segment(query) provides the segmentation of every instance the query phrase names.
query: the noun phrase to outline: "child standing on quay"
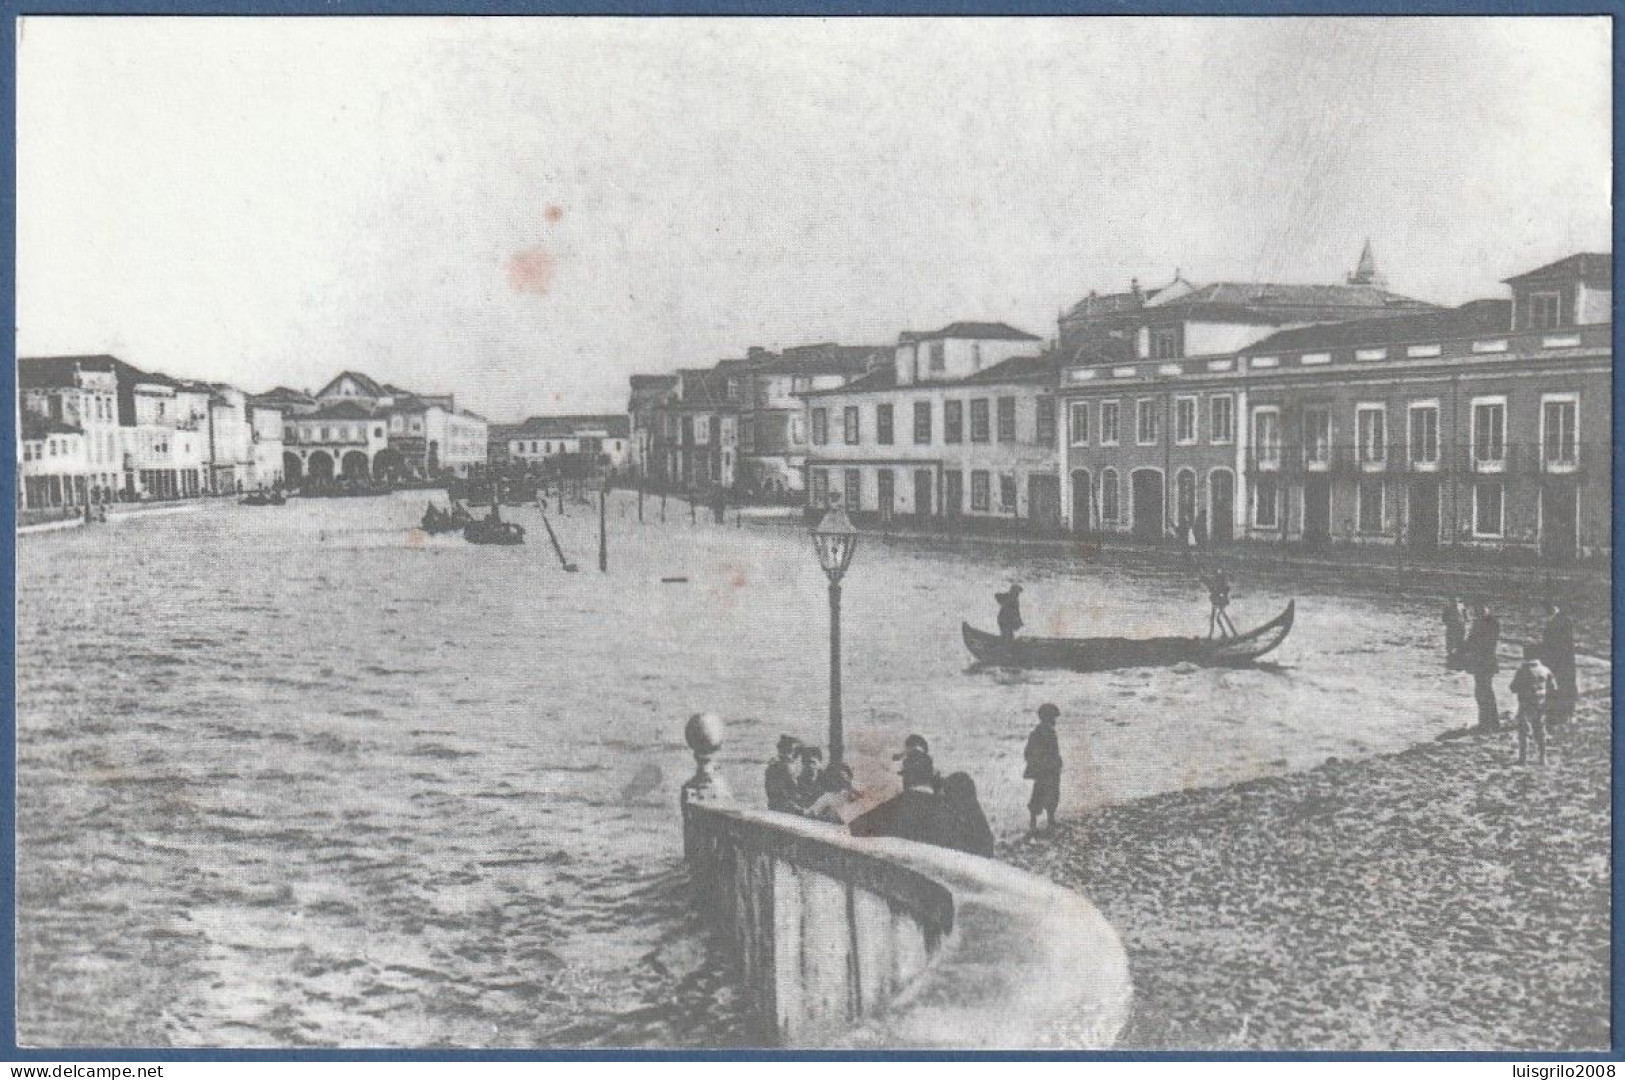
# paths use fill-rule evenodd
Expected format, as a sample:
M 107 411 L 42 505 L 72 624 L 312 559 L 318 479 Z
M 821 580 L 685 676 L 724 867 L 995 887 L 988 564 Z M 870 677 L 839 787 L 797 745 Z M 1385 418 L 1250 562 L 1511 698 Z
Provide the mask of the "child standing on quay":
M 1553 674 L 1541 661 L 1537 645 L 1525 646 L 1525 660 L 1515 674 L 1510 686 L 1519 703 L 1517 718 L 1519 755 L 1518 762 L 1523 765 L 1526 761 L 1527 741 L 1532 736 L 1536 746 L 1539 764 L 1546 763 L 1546 742 L 1545 715 L 1548 702 L 1557 696 L 1558 688 Z

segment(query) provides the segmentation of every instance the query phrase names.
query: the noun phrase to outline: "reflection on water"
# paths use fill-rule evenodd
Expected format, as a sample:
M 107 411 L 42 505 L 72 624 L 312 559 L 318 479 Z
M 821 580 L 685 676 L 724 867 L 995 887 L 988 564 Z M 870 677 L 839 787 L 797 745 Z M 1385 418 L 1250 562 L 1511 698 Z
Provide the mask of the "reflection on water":
M 742 1038 L 728 987 L 685 902 L 676 788 L 693 767 L 680 735 L 687 714 L 712 708 L 730 721 L 720 767 L 751 798 L 778 732 L 821 738 L 827 684 L 824 580 L 805 535 L 790 529 L 689 524 L 686 511 L 640 525 L 627 495 L 610 507 L 610 576 L 596 573 L 596 513 L 579 504 L 554 525 L 579 574 L 562 573 L 534 509 L 515 511 L 533 540 L 522 548 L 482 548 L 412 532 L 422 498 L 349 499 L 253 509 L 231 505 L 18 541 L 19 1040 L 40 1045 L 724 1045 Z M 959 620 L 990 625 L 1008 556 L 864 542 L 845 586 L 847 742 L 862 786 L 893 785 L 891 753 L 909 730 L 930 735 L 939 768 L 973 772 L 996 832 L 1025 824 L 1020 751 L 1038 703 L 1062 706 L 1063 815 L 1087 804 L 1236 779 L 1405 746 L 1470 719 L 1472 699 L 1440 665 L 1430 601 L 1375 603 L 1300 596 L 1297 628 L 1269 671 L 1150 670 L 1088 675 L 967 670 Z M 1024 609 L 1030 633 L 1194 633 L 1206 628 L 1205 592 L 1178 574 L 1132 575 L 1056 557 L 1023 563 Z M 1275 615 L 1287 597 L 1241 574 L 1232 611 L 1243 628 Z

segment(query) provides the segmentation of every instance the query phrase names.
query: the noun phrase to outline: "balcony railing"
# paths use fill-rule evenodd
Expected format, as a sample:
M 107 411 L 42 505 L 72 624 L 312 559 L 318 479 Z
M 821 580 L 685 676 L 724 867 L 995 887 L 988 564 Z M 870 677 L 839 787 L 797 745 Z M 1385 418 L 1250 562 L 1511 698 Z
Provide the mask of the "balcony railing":
M 1584 443 L 1553 440 L 1546 442 L 1485 443 L 1459 449 L 1463 471 L 1476 475 L 1569 475 L 1582 473 L 1589 467 L 1606 468 L 1610 461 L 1610 444 Z
M 1606 469 L 1610 464 L 1611 445 L 1607 443 L 1511 443 L 1425 448 L 1390 442 L 1379 455 L 1372 448 L 1342 443 L 1285 444 L 1275 448 L 1250 448 L 1247 453 L 1247 473 L 1297 476 L 1303 474 L 1354 475 L 1380 473 L 1427 475 L 1462 473 L 1473 475 L 1576 475 L 1595 468 Z

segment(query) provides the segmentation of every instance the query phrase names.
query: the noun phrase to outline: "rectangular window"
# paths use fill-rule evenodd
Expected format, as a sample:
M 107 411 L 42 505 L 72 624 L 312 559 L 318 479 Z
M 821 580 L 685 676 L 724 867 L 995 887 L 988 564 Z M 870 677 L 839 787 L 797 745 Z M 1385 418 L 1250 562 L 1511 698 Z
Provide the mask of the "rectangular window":
M 1107 469 L 1101 474 L 1100 501 L 1102 523 L 1113 524 L 1119 522 L 1120 508 L 1120 495 L 1118 475 L 1115 470 Z
M 1560 293 L 1552 292 L 1530 293 L 1529 302 L 1530 329 L 1553 329 L 1562 326 L 1562 297 Z
M 895 492 L 895 478 L 891 469 L 880 469 L 877 473 L 877 508 L 883 520 L 890 520 L 894 506 Z
M 1542 400 L 1541 432 L 1542 460 L 1547 465 L 1572 466 L 1577 463 L 1578 453 L 1577 428 L 1577 401 L 1576 397 L 1551 395 Z
M 1117 446 L 1120 440 L 1119 403 L 1115 401 L 1107 401 L 1100 404 L 1100 422 L 1099 441 L 1102 446 Z
M 1279 464 L 1281 448 L 1279 416 L 1278 408 L 1271 407 L 1255 409 L 1253 419 L 1253 443 L 1257 462 L 1261 465 L 1275 466 Z
M 1015 475 L 1006 473 L 1000 475 L 1000 482 L 1001 510 L 1007 513 L 1015 513 L 1017 509 L 1017 480 Z
M 829 480 L 828 469 L 817 468 L 811 471 L 811 495 L 810 504 L 815 507 L 825 507 L 829 505 Z
M 1150 335 L 1150 358 L 1155 360 L 1174 359 L 1180 356 L 1179 327 L 1161 327 L 1152 329 Z
M 1048 447 L 1056 445 L 1056 400 L 1049 396 L 1040 396 L 1036 402 L 1036 415 L 1035 438 L 1038 445 Z
M 876 433 L 877 443 L 890 446 L 893 442 L 893 404 L 879 404 L 876 408 Z
M 860 423 L 858 406 L 845 406 L 843 413 L 843 420 L 844 442 L 848 445 L 857 445 L 860 440 Z
M 1480 466 L 1499 466 L 1503 464 L 1506 456 L 1506 404 L 1504 398 L 1489 399 L 1474 399 L 1472 418 L 1472 442 L 1475 462 Z
M 913 436 L 915 445 L 929 445 L 932 440 L 932 406 L 930 401 L 915 401 L 913 405 Z
M 945 442 L 949 444 L 958 444 L 963 442 L 963 427 L 964 405 L 962 401 L 949 400 L 944 402 L 944 432 Z
M 1016 399 L 1012 397 L 1000 397 L 997 401 L 997 430 L 999 442 L 1014 442 L 1016 437 Z
M 860 511 L 862 501 L 861 497 L 862 489 L 861 479 L 862 473 L 857 469 L 846 469 L 844 473 L 844 499 L 847 510 L 854 513 Z
M 1363 535 L 1380 535 L 1383 531 L 1384 509 L 1384 483 L 1379 480 L 1361 480 L 1357 486 L 1357 524 L 1359 533 Z
M 1439 459 L 1439 409 L 1436 404 L 1411 405 L 1408 411 L 1409 428 L 1408 437 L 1410 462 L 1414 465 L 1436 465 Z
M 990 505 L 990 474 L 986 471 L 977 470 L 971 472 L 971 511 L 976 512 L 988 512 Z
M 1176 443 L 1183 445 L 1195 444 L 1197 437 L 1197 399 L 1193 397 L 1180 397 L 1175 401 Z
M 929 371 L 934 372 L 942 372 L 946 370 L 945 357 L 945 342 L 940 339 L 929 342 Z
M 987 399 L 975 399 L 970 402 L 970 411 L 971 443 L 987 443 L 989 439 L 989 403 Z
M 814 408 L 811 416 L 812 432 L 812 441 L 814 445 L 822 446 L 828 443 L 828 414 L 826 408 Z
M 1474 535 L 1480 537 L 1497 538 L 1503 535 L 1503 486 L 1499 480 L 1478 480 L 1473 486 Z
M 1329 463 L 1331 455 L 1331 420 L 1329 410 L 1323 407 L 1306 408 L 1303 417 L 1303 446 L 1305 464 L 1323 466 Z
M 1137 403 L 1136 420 L 1136 440 L 1139 445 L 1155 445 L 1159 438 L 1159 418 L 1156 401 L 1152 399 L 1139 399 Z
M 1070 411 L 1071 423 L 1070 433 L 1071 445 L 1076 446 L 1088 446 L 1090 438 L 1090 422 L 1091 408 L 1088 402 L 1072 403 Z
M 1275 478 L 1271 476 L 1261 476 L 1254 479 L 1253 525 L 1260 529 L 1275 529 L 1279 527 L 1279 489 Z
M 1364 406 L 1357 406 L 1357 440 L 1359 461 L 1363 464 L 1383 464 L 1386 459 L 1386 409 L 1380 405 Z

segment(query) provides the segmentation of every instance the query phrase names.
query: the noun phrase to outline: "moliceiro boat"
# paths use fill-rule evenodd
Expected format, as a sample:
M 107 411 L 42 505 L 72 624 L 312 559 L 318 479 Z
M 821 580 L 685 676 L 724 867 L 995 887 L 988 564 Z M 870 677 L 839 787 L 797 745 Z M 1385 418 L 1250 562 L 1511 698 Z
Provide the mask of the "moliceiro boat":
M 1253 662 L 1278 647 L 1292 629 L 1295 613 L 1295 601 L 1289 601 L 1285 609 L 1269 622 L 1246 633 L 1228 638 L 1166 637 L 1141 639 L 1119 638 L 1051 638 L 1015 637 L 1008 639 L 961 624 L 965 645 L 980 664 L 1013 668 L 1056 668 L 1087 672 L 1133 667 L 1168 666 L 1187 662 L 1204 666 L 1242 666 Z
M 516 523 L 499 521 L 493 518 L 484 518 L 470 522 L 463 528 L 464 536 L 467 541 L 476 544 L 488 544 L 508 546 L 524 544 L 525 532 L 522 526 Z

